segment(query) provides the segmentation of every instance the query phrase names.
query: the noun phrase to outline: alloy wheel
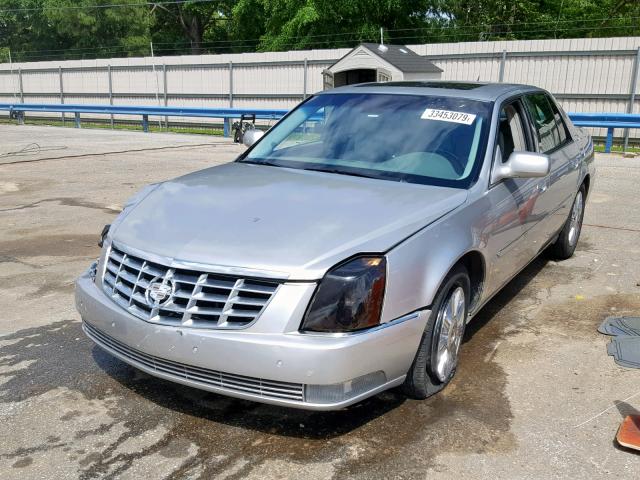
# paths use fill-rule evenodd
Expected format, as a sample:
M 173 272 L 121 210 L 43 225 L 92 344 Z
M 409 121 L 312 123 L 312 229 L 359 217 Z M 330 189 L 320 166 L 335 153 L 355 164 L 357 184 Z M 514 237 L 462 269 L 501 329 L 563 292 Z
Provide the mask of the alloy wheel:
M 435 358 L 434 372 L 440 382 L 445 382 L 450 376 L 457 366 L 458 354 L 464 331 L 466 318 L 466 307 L 465 294 L 463 288 L 458 285 L 450 294 L 438 312 L 437 320 L 439 327 L 439 335 L 437 348 Z
M 582 191 L 579 191 L 576 197 L 572 208 L 570 220 L 569 232 L 568 237 L 568 241 L 571 246 L 575 245 L 578 239 L 581 228 L 582 212 L 584 204 Z

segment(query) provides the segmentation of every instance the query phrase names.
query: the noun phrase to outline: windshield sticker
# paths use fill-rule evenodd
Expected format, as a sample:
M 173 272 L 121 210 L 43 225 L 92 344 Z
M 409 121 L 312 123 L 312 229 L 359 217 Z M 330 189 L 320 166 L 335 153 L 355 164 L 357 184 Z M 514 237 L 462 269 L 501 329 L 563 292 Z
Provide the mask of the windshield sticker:
M 474 121 L 477 115 L 461 112 L 460 112 L 427 108 L 420 117 L 423 119 L 434 120 L 450 122 L 468 125 L 471 125 Z

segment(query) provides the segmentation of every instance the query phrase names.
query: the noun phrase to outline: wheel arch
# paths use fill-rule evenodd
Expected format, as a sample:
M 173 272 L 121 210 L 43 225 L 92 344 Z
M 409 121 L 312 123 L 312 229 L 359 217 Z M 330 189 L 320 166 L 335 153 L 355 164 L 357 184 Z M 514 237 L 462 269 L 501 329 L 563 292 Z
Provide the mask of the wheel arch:
M 471 298 L 468 306 L 469 312 L 473 312 L 475 308 L 480 302 L 482 295 L 486 274 L 486 262 L 483 254 L 477 250 L 470 250 L 461 256 L 451 267 L 449 271 L 453 270 L 458 265 L 464 266 L 469 276 L 471 290 L 470 294 Z

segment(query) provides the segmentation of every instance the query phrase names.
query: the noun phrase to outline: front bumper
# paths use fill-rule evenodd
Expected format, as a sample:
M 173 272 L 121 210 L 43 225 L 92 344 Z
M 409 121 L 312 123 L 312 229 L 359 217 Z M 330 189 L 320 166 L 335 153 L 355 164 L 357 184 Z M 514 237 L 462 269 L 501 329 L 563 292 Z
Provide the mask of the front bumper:
M 76 281 L 76 306 L 83 319 L 85 332 L 98 345 L 121 360 L 155 376 L 190 386 L 230 396 L 272 404 L 315 410 L 333 410 L 345 407 L 377 393 L 402 383 L 416 352 L 430 312 L 423 310 L 365 332 L 347 335 L 313 335 L 297 333 L 274 333 L 194 329 L 154 324 L 132 316 L 108 298 L 94 283 L 87 272 Z

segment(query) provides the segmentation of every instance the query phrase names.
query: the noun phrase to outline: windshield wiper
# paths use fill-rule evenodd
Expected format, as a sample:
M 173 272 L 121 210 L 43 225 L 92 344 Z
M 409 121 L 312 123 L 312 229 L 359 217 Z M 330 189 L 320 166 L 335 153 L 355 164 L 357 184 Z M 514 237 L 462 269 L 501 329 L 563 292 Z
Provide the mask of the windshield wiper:
M 343 170 L 335 168 L 327 168 L 308 167 L 302 169 L 304 170 L 313 171 L 338 174 L 353 176 L 367 178 L 376 178 L 376 176 L 369 175 L 358 173 Z
M 258 165 L 262 165 L 280 167 L 284 167 L 281 164 L 265 160 L 261 161 L 244 159 L 240 159 L 239 161 L 238 159 L 238 163 L 244 163 Z

